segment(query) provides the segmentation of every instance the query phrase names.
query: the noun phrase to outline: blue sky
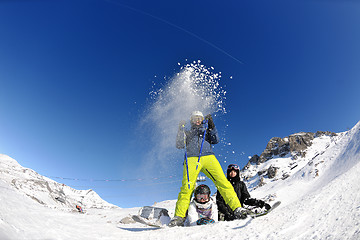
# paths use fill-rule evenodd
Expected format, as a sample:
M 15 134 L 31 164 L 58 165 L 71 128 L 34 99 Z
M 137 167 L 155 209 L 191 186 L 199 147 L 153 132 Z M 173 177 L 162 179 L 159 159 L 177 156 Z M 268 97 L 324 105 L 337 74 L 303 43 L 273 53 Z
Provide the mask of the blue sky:
M 152 101 L 149 94 L 153 87 L 166 83 L 185 64 L 196 60 L 222 74 L 220 84 L 227 92 L 225 101 L 227 113 L 213 119 L 221 135 L 232 145 L 215 146 L 215 154 L 228 157 L 218 157 L 223 167 L 234 162 L 244 167 L 248 156 L 261 153 L 271 137 L 284 137 L 297 132 L 318 130 L 340 132 L 352 127 L 359 121 L 360 85 L 360 4 L 355 1 L 308 1 L 186 1 L 123 1 L 117 0 L 27 1 L 0 1 L 0 152 L 14 158 L 22 165 L 47 176 L 81 180 L 53 179 L 79 189 L 92 188 L 106 200 L 121 207 L 150 205 L 157 201 L 176 199 L 180 187 L 182 152 L 173 148 L 178 160 L 169 159 L 169 166 L 146 172 L 143 167 L 148 160 L 146 154 L 153 146 L 147 131 L 141 131 L 141 122 Z M 103 181 L 107 179 L 124 181 Z

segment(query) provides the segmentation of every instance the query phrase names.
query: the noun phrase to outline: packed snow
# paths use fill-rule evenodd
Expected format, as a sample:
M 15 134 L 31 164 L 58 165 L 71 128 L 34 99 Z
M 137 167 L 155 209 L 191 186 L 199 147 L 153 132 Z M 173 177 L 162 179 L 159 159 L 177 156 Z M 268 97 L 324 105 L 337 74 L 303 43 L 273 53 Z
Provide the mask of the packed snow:
M 360 121 L 353 129 L 335 136 L 326 136 L 314 138 L 312 145 L 307 149 L 306 156 L 298 159 L 294 162 L 289 156 L 275 157 L 262 164 L 252 166 L 244 173 L 253 176 L 247 183 L 252 197 L 261 198 L 267 201 L 271 204 L 279 200 L 283 203 L 268 215 L 254 219 L 237 220 L 230 222 L 220 222 L 210 225 L 190 227 L 181 227 L 156 229 L 136 223 L 123 223 L 119 221 L 138 213 L 140 207 L 127 209 L 117 207 L 106 202 L 91 190 L 75 190 L 40 175 L 31 169 L 23 168 L 13 159 L 5 155 L 0 155 L 0 239 L 168 239 L 294 239 L 360 239 L 360 187 L 359 183 L 360 169 Z M 259 179 L 255 173 L 270 166 L 278 167 L 278 177 L 271 179 L 265 179 L 263 186 L 258 186 Z M 167 208 L 173 217 L 176 200 L 168 200 L 153 206 Z M 85 208 L 85 213 L 79 213 L 73 206 L 77 204 L 81 204 Z

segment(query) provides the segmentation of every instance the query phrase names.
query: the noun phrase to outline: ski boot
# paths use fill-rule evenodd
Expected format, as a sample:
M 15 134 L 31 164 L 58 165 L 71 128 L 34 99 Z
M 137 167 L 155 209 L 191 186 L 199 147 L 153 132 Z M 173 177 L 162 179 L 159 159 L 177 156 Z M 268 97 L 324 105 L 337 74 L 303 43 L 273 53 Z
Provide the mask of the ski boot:
M 174 216 L 170 221 L 168 225 L 169 227 L 182 226 L 184 225 L 185 220 L 186 219 L 178 216 Z
M 235 209 L 234 214 L 234 215 L 236 219 L 243 219 L 247 218 L 247 213 L 246 209 L 242 208 L 243 207 L 239 207 Z

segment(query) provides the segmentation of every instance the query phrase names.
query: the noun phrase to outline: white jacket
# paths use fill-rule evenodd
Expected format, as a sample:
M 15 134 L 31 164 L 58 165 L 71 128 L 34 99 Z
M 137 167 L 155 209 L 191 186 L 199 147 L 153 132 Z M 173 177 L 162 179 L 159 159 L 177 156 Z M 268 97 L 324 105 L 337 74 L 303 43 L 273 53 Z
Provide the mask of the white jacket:
M 209 217 L 215 221 L 216 223 L 218 220 L 218 211 L 217 206 L 215 201 L 210 197 L 210 201 L 204 204 L 197 203 L 194 199 L 191 201 L 188 210 L 188 215 L 185 224 L 185 226 L 192 226 L 197 225 L 196 221 L 201 218 L 205 217 Z

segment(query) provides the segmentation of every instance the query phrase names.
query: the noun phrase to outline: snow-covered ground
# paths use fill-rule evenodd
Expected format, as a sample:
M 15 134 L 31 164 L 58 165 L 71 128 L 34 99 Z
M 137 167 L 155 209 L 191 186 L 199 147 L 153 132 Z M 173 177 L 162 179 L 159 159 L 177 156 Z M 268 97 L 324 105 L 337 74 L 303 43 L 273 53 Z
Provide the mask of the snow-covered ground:
M 29 169 L 23 168 L 13 159 L 5 155 L 0 155 L 0 239 L 186 239 L 360 239 L 360 121 L 352 130 L 331 137 L 325 136 L 314 139 L 312 145 L 308 149 L 305 157 L 298 159 L 294 162 L 290 157 L 274 158 L 260 165 L 252 166 L 248 169 L 248 174 L 267 168 L 271 165 L 279 168 L 277 178 L 264 180 L 265 186 L 255 187 L 258 180 L 255 176 L 247 183 L 255 188 L 250 193 L 254 197 L 266 199 L 271 203 L 277 200 L 282 200 L 282 205 L 270 214 L 259 218 L 216 223 L 212 225 L 203 226 L 156 229 L 136 223 L 123 224 L 119 222 L 123 218 L 138 212 L 139 208 L 123 209 L 112 205 L 104 201 L 95 193 L 91 191 L 78 191 L 62 185 L 44 177 Z M 169 200 L 154 205 L 167 208 L 172 217 L 176 200 Z M 75 211 L 74 204 L 81 204 L 86 207 L 87 212 L 83 215 Z

